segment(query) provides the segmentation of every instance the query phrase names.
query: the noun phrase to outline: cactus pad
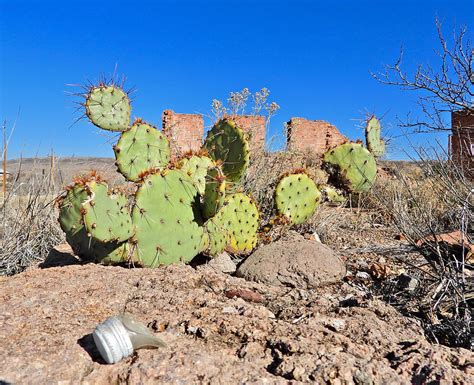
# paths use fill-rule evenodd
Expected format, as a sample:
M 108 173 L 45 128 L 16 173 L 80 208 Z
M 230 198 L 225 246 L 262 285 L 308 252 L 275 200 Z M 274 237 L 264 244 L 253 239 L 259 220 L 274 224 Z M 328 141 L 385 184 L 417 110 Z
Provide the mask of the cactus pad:
M 346 143 L 329 150 L 324 156 L 324 160 L 329 171 L 337 184 L 346 188 L 351 192 L 361 192 L 368 191 L 375 181 L 377 170 L 375 159 L 373 155 L 359 143 Z
M 368 120 L 365 131 L 366 137 L 366 144 L 369 151 L 376 157 L 382 156 L 385 152 L 385 144 L 381 137 L 381 127 L 380 122 L 374 115 Z
M 129 98 L 125 92 L 120 88 L 114 85 L 104 85 L 102 84 L 90 89 L 85 101 L 86 114 L 92 123 L 102 129 L 112 131 L 123 131 L 128 129 L 130 122 L 131 107 Z
M 335 188 L 330 186 L 325 186 L 323 192 L 324 190 L 325 196 L 327 201 L 333 204 L 340 204 L 346 202 L 346 198 L 343 194 L 342 192 Z
M 114 149 L 116 160 L 116 164 L 120 173 L 128 180 L 133 181 L 139 181 L 140 175 L 152 169 L 159 169 L 163 168 L 168 164 L 170 157 L 170 149 L 168 141 L 162 133 L 152 126 L 138 120 L 133 125 L 129 130 L 122 132 L 119 140 Z
M 222 206 L 225 196 L 225 190 L 226 186 L 225 177 L 220 167 L 216 166 L 217 167 L 210 168 L 206 176 L 206 183 L 203 198 L 202 212 L 203 216 L 207 219 L 213 217 L 218 211 Z
M 215 161 L 222 160 L 222 169 L 228 181 L 238 183 L 247 169 L 249 162 L 249 145 L 243 131 L 232 120 L 224 119 L 218 122 L 208 133 L 204 146 Z
M 127 260 L 126 244 L 108 243 L 100 242 L 90 237 L 84 226 L 81 212 L 82 210 L 82 203 L 88 199 L 89 195 L 83 184 L 76 184 L 70 187 L 65 196 L 60 202 L 59 207 L 59 222 L 62 229 L 66 235 L 66 240 L 76 254 L 85 260 L 94 260 L 108 264 L 126 262 Z
M 223 216 L 220 219 L 230 232 L 230 243 L 226 249 L 233 254 L 248 254 L 254 249 L 257 243 L 257 233 L 259 225 L 259 214 L 257 206 L 247 195 L 241 193 L 237 193 L 226 197 L 224 204 L 218 214 Z
M 131 221 L 130 213 L 127 206 L 127 198 L 124 194 L 117 192 L 109 192 L 108 185 L 102 182 L 100 183 L 93 181 L 86 184 L 86 189 L 88 193 L 88 198 L 82 205 L 82 213 L 85 227 L 89 234 L 95 239 L 102 242 L 113 242 L 120 243 L 129 239 L 133 234 L 133 227 Z
M 319 205 L 321 200 L 321 194 L 313 180 L 305 173 L 295 173 L 283 177 L 278 184 L 275 191 L 275 200 L 277 209 L 279 213 L 287 217 L 292 223 L 297 224 L 303 223 L 311 217 Z
M 157 173 L 147 176 L 137 191 L 135 197 L 135 205 L 132 212 L 132 217 L 136 230 L 136 235 L 132 241 L 136 246 L 137 257 L 143 265 L 149 267 L 180 262 L 189 262 L 202 250 L 203 228 L 196 223 L 193 210 L 193 204 L 197 195 L 197 190 L 191 178 L 180 170 L 166 170 L 161 173 Z
M 215 256 L 221 253 L 229 244 L 231 240 L 230 233 L 228 229 L 223 222 L 223 216 L 220 211 L 218 214 L 206 222 L 205 227 L 207 235 L 208 233 L 209 241 L 208 246 L 205 252 L 211 256 Z
M 178 164 L 178 168 L 189 176 L 190 176 L 194 183 L 200 195 L 204 194 L 206 186 L 206 176 L 209 168 L 216 166 L 213 160 L 207 156 L 191 155 L 180 160 Z

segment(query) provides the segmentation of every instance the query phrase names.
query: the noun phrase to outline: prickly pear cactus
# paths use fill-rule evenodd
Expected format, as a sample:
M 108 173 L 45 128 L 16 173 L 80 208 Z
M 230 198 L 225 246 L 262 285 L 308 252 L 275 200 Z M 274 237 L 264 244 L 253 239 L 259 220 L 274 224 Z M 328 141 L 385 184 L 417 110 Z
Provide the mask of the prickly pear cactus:
M 226 119 L 222 119 L 209 131 L 205 142 L 204 147 L 209 153 L 212 159 L 221 161 L 224 174 L 229 182 L 238 183 L 244 174 L 249 164 L 249 145 L 244 132 L 232 120 Z
M 198 193 L 191 178 L 180 170 L 166 170 L 161 173 L 157 173 L 147 176 L 137 191 L 135 197 L 135 205 L 132 212 L 132 219 L 136 229 L 136 235 L 131 241 L 136 248 L 136 256 L 144 266 L 152 267 L 174 263 L 190 261 L 202 250 L 203 228 L 196 223 L 193 208 L 193 204 Z
M 117 191 L 109 191 L 107 184 L 103 182 L 99 183 L 92 181 L 85 185 L 89 197 L 82 203 L 82 214 L 85 227 L 88 233 L 95 239 L 102 242 L 113 242 L 120 243 L 129 239 L 133 234 L 133 228 L 129 211 L 127 198 L 124 194 Z
M 330 186 L 325 186 L 323 190 L 326 199 L 329 203 L 336 204 L 340 204 L 346 202 L 346 197 L 344 196 L 342 192 L 335 188 Z
M 312 216 L 319 205 L 321 200 L 321 194 L 313 180 L 305 173 L 295 173 L 283 177 L 278 184 L 275 191 L 275 199 L 277 211 L 288 218 L 294 224 L 300 224 L 305 222 Z
M 206 182 L 204 194 L 203 196 L 202 211 L 204 218 L 208 219 L 214 216 L 222 206 L 225 196 L 225 190 L 226 186 L 225 177 L 220 167 L 216 166 L 209 169 L 206 176 Z
M 120 173 L 129 181 L 139 181 L 142 174 L 153 169 L 162 169 L 168 164 L 170 157 L 170 149 L 168 141 L 164 135 L 154 127 L 138 119 L 129 130 L 122 132 L 119 140 L 116 146 L 114 146 L 114 151 L 116 159 L 116 164 Z
M 59 201 L 59 222 L 62 229 L 66 235 L 66 240 L 72 248 L 74 252 L 84 260 L 94 260 L 106 264 L 126 262 L 128 258 L 126 244 L 119 244 L 114 242 L 106 243 L 100 242 L 90 237 L 84 226 L 84 222 L 82 216 L 82 204 L 89 198 L 89 194 L 84 185 L 77 182 L 74 186 L 69 187 L 65 196 Z
M 381 137 L 381 127 L 380 122 L 374 115 L 368 120 L 365 131 L 366 139 L 366 144 L 368 149 L 375 157 L 379 157 L 385 154 L 385 144 Z
M 223 220 L 223 216 L 221 212 L 206 222 L 205 226 L 205 230 L 209 238 L 208 248 L 205 251 L 208 255 L 215 256 L 219 254 L 224 251 L 226 247 L 230 244 L 231 238 L 229 229 L 226 226 Z
M 340 185 L 349 191 L 358 193 L 368 191 L 372 186 L 376 177 L 377 169 L 375 159 L 373 155 L 359 143 L 346 143 L 329 150 L 324 156 L 324 161 L 330 173 L 334 179 L 337 185 Z
M 208 169 L 215 166 L 215 164 L 213 160 L 207 156 L 201 155 L 196 155 L 190 154 L 179 161 L 177 167 L 190 176 L 194 183 L 200 195 L 204 194 L 206 186 L 206 176 L 208 172 Z
M 126 93 L 122 89 L 115 85 L 107 85 L 101 84 L 98 86 L 91 87 L 87 95 L 85 104 L 86 114 L 92 123 L 102 129 L 112 131 L 122 131 L 127 130 L 130 124 L 130 120 L 131 108 L 130 101 Z
M 227 248 L 228 251 L 235 254 L 248 254 L 255 248 L 258 239 L 257 234 L 259 222 L 259 214 L 257 206 L 250 197 L 242 193 L 235 193 L 225 198 L 224 204 L 218 215 L 222 215 L 221 222 L 228 228 L 230 235 L 230 243 Z

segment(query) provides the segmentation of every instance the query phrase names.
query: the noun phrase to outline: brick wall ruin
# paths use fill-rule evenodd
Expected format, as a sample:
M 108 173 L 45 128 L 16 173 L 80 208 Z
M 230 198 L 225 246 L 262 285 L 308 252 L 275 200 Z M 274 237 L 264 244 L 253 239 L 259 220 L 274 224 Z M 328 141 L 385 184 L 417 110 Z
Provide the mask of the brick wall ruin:
M 349 140 L 345 136 L 341 134 L 335 126 L 325 121 L 319 120 L 310 120 L 296 117 L 291 119 L 287 124 L 287 146 L 288 150 L 298 150 L 302 151 L 309 150 L 317 154 L 322 154 L 326 152 L 327 148 L 341 144 Z M 186 114 L 176 113 L 171 110 L 164 110 L 162 117 L 162 122 L 163 132 L 167 135 L 170 140 L 173 155 L 177 156 L 191 150 L 196 152 L 201 148 L 204 132 L 204 123 L 203 116 L 198 114 Z M 264 116 L 256 116 L 246 115 L 231 118 L 249 135 L 249 143 L 252 151 L 265 148 L 266 132 L 266 121 Z
M 173 155 L 179 155 L 191 150 L 193 151 L 197 151 L 201 148 L 204 131 L 204 121 L 202 115 L 194 114 L 188 114 L 176 113 L 171 110 L 165 110 L 162 115 L 162 126 L 163 132 L 170 140 L 171 149 Z
M 465 173 L 474 176 L 474 114 L 469 111 L 463 110 L 452 112 L 451 117 L 451 121 L 452 133 L 449 137 L 449 151 L 450 157 L 457 165 L 463 169 Z
M 287 146 L 288 150 L 310 150 L 318 154 L 322 154 L 326 152 L 329 147 L 333 147 L 348 141 L 348 138 L 341 134 L 335 126 L 325 121 L 319 120 L 309 120 L 296 117 L 287 122 Z
M 247 115 L 243 116 L 237 116 L 232 118 L 237 124 L 241 128 L 248 134 L 249 140 L 250 149 L 253 151 L 263 149 L 265 145 L 266 123 L 264 116 L 258 116 Z

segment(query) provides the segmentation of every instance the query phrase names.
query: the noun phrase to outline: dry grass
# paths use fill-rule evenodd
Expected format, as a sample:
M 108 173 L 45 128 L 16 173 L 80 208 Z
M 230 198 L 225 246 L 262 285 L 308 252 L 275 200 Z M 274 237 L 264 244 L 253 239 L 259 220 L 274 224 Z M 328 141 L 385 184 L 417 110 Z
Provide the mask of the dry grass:
M 433 341 L 455 346 L 463 346 L 469 348 L 471 314 L 474 305 L 473 268 L 473 257 L 468 245 L 473 243 L 474 209 L 472 182 L 455 164 L 446 160 L 435 150 L 418 152 L 417 166 L 394 171 L 394 178 L 389 180 L 379 180 L 370 193 L 360 200 L 362 205 L 379 213 L 379 218 L 394 225 L 406 240 L 412 245 L 417 247 L 423 258 L 422 262 L 408 266 L 412 275 L 417 277 L 420 289 L 407 296 L 401 302 L 397 296 L 397 287 L 390 282 L 382 286 L 382 292 L 388 301 L 396 301 L 402 310 L 421 319 L 429 336 Z M 438 234 L 457 231 L 463 236 L 462 240 L 454 239 L 447 241 Z

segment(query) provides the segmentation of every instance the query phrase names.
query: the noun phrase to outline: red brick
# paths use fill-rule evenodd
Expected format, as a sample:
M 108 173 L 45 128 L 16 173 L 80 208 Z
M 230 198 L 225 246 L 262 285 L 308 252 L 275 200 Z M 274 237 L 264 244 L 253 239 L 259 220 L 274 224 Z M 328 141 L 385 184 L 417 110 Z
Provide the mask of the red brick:
M 347 142 L 348 138 L 341 134 L 335 126 L 325 121 L 319 120 L 309 120 L 302 118 L 292 118 L 287 124 L 287 144 L 288 150 L 299 150 L 301 151 L 310 150 L 317 154 L 322 155 L 330 148 L 338 145 Z
M 174 155 L 180 155 L 190 150 L 197 151 L 201 148 L 204 130 L 204 123 L 202 115 L 194 114 L 186 114 L 176 113 L 171 110 L 164 110 L 162 117 L 162 123 L 163 133 L 169 138 L 173 156 Z
M 241 129 L 248 134 L 248 138 L 251 151 L 263 149 L 265 145 L 266 125 L 266 120 L 264 116 L 242 115 L 244 116 L 236 116 L 232 118 Z

